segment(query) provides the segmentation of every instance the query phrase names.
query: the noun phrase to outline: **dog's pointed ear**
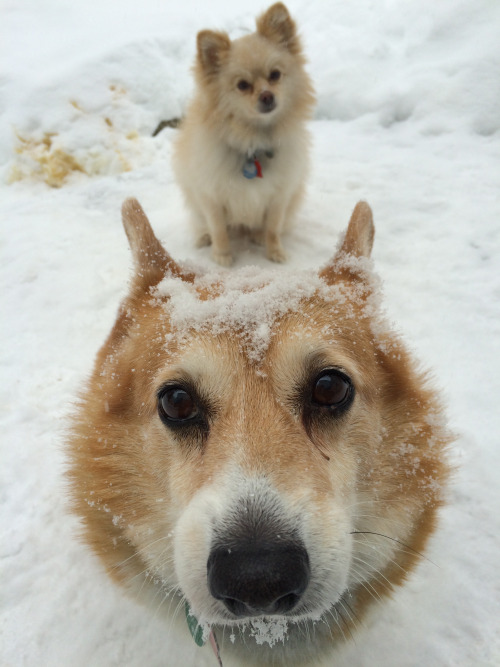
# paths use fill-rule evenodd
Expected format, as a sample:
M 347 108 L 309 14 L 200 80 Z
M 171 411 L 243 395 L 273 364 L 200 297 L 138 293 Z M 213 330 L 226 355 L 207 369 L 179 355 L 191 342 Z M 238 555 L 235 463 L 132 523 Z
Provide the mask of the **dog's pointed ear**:
M 220 69 L 225 57 L 229 51 L 231 44 L 229 37 L 226 33 L 207 30 L 203 30 L 198 33 L 197 38 L 197 56 L 199 66 L 204 73 L 211 74 L 215 73 Z
M 349 262 L 345 262 L 346 258 L 366 258 L 370 257 L 373 245 L 375 231 L 372 211 L 370 207 L 366 202 L 360 201 L 355 207 L 342 243 L 335 255 L 325 268 L 320 271 L 320 277 L 330 284 L 334 282 L 338 276 L 346 273 L 352 275 L 356 273 L 353 269 L 349 267 Z
M 352 255 L 356 257 L 370 257 L 373 245 L 375 231 L 372 211 L 368 203 L 361 201 L 356 204 L 351 216 L 349 224 L 342 244 L 337 253 L 342 254 Z
M 301 51 L 300 42 L 298 37 L 295 23 L 291 17 L 286 7 L 283 3 L 279 2 L 272 6 L 257 19 L 256 23 L 258 33 L 264 37 L 277 43 L 288 49 L 291 53 L 296 54 Z
M 127 198 L 122 205 L 122 220 L 134 260 L 136 279 L 144 290 L 159 283 L 167 272 L 188 281 L 193 281 L 193 274 L 185 271 L 173 260 L 163 247 L 155 235 L 144 211 L 136 198 Z

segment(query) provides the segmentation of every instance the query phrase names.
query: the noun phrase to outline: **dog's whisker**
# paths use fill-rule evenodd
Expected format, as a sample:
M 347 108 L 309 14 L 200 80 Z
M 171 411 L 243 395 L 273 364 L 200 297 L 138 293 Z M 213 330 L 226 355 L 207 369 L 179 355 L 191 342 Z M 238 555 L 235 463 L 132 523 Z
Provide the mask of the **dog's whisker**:
M 373 568 L 369 562 L 363 559 L 358 556 L 353 556 L 353 560 L 362 565 L 366 566 L 366 572 L 379 583 L 383 585 L 383 581 L 385 581 L 387 585 L 388 590 L 392 589 L 391 583 L 380 570 Z
M 365 589 L 373 599 L 380 603 L 382 602 L 382 598 L 378 591 L 374 588 L 370 582 L 364 578 L 364 573 L 359 571 L 358 566 L 353 566 L 351 573 L 351 579 L 361 587 Z
M 173 562 L 173 558 L 171 557 L 151 567 L 147 566 L 142 570 L 137 573 L 133 576 L 129 578 L 131 582 L 143 576 L 145 582 L 149 579 L 154 580 L 159 577 L 161 580 L 161 574 L 165 569 L 165 567 Z
M 439 568 L 439 566 L 429 558 L 422 553 L 414 549 L 400 540 L 381 533 L 369 531 L 352 531 L 352 535 L 371 536 L 380 537 L 391 541 L 397 543 L 401 547 L 400 550 L 403 553 L 410 555 L 417 556 L 427 561 L 433 565 Z
M 139 559 L 143 558 L 143 554 L 139 551 L 137 551 L 127 558 L 115 564 L 110 570 L 111 572 L 122 567 L 128 563 L 135 558 Z M 153 546 L 159 542 L 164 540 L 171 539 L 169 536 L 163 536 L 149 543 L 148 543 L 143 547 L 143 551 L 147 551 Z
M 342 597 L 338 600 L 337 606 L 340 605 L 347 615 L 350 623 L 355 627 L 356 623 L 355 619 L 351 614 L 349 607 L 345 602 Z
M 343 598 L 343 602 L 347 607 L 350 613 L 350 618 L 353 618 L 353 625 L 363 625 L 363 622 L 352 608 L 345 598 Z
M 347 639 L 341 624 L 339 621 L 339 617 L 342 621 L 343 620 L 341 615 L 336 607 L 335 607 L 330 610 L 329 614 L 334 621 L 341 634 L 344 641 L 347 641 Z
M 339 615 L 351 639 L 351 640 L 355 641 L 351 629 L 351 625 L 345 618 L 340 608 L 337 607 Z
M 385 551 L 380 551 L 372 544 L 363 544 L 359 543 L 357 551 L 358 549 L 365 550 L 362 555 L 371 555 L 375 552 L 377 554 L 382 554 L 384 559 L 388 564 L 390 563 L 394 565 L 398 569 L 405 574 L 408 574 L 409 572 L 408 568 L 403 567 L 396 559 L 388 557 Z M 403 550 L 400 550 L 400 553 L 407 553 Z

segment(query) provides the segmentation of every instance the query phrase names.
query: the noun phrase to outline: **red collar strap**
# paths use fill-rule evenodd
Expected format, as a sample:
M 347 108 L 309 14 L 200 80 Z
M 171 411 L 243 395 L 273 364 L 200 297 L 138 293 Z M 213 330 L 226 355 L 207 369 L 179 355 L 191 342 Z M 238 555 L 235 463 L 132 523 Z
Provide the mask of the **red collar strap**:
M 242 172 L 245 178 L 250 179 L 259 178 L 263 178 L 262 167 L 261 163 L 257 156 L 257 153 L 255 153 L 247 157 L 243 166 Z M 262 151 L 262 154 L 266 157 L 270 159 L 274 156 L 274 151 Z

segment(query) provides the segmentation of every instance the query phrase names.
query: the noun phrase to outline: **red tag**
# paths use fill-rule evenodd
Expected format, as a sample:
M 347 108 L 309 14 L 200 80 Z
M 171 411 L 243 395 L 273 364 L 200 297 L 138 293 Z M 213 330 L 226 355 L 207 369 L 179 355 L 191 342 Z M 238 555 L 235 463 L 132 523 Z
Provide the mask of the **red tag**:
M 260 163 L 257 158 L 256 160 L 255 158 L 254 163 L 256 167 L 257 171 L 256 177 L 261 178 L 263 177 L 262 172 L 262 168 Z
M 210 631 L 209 640 L 211 645 L 216 658 L 217 658 L 219 666 L 222 667 L 222 663 L 220 655 L 220 652 L 217 640 L 215 636 L 215 634 L 212 630 Z

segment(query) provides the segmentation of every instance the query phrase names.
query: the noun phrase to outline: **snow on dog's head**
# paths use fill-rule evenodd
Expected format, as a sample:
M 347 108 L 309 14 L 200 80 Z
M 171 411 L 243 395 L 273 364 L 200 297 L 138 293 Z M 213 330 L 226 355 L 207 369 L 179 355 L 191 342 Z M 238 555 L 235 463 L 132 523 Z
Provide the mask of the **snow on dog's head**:
M 217 633 L 222 652 L 239 651 L 247 663 L 309 664 L 355 627 L 372 600 L 380 600 L 407 577 L 433 529 L 448 470 L 444 455 L 449 436 L 442 422 L 440 402 L 396 335 L 392 333 L 379 312 L 380 291 L 369 260 L 374 232 L 370 207 L 362 202 L 355 209 L 345 236 L 333 260 L 318 273 L 244 269 L 238 272 L 194 273 L 174 262 L 157 240 L 142 209 L 134 199 L 124 203 L 123 218 L 135 261 L 135 276 L 112 331 L 101 351 L 75 420 L 70 446 L 72 491 L 76 512 L 83 518 L 86 539 L 103 560 L 111 576 L 157 608 L 175 611 L 182 599 L 202 626 Z

